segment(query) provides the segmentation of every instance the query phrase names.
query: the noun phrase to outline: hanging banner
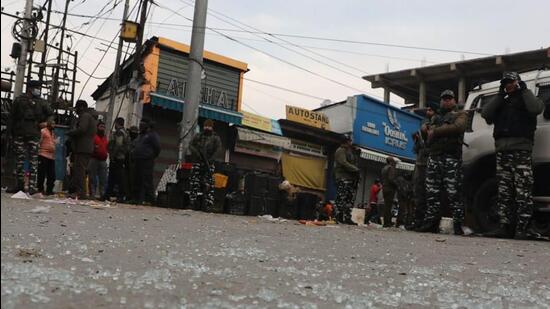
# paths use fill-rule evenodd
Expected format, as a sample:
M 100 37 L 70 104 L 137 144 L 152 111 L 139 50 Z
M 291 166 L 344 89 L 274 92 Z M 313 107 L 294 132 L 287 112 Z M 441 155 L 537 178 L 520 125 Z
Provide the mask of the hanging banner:
M 286 105 L 286 119 L 292 121 L 304 124 L 309 126 L 318 128 L 326 130 L 330 130 L 329 119 L 327 116 L 322 113 L 312 111 L 298 107 Z

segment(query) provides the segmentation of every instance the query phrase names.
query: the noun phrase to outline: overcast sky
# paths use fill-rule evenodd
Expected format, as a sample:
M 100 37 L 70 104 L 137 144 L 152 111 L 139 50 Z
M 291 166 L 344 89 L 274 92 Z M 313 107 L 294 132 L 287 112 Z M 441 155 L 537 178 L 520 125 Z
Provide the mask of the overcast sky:
M 284 106 L 288 104 L 312 109 L 318 107 L 324 98 L 337 102 L 362 92 L 381 97 L 382 92 L 371 88 L 369 83 L 360 78 L 364 75 L 478 57 L 482 54 L 501 54 L 550 47 L 550 23 L 548 19 L 550 1 L 544 0 L 470 0 L 452 1 L 430 0 L 374 1 L 367 0 L 347 1 L 302 0 L 290 1 L 244 0 L 238 1 L 210 0 L 207 27 L 239 30 L 222 32 L 243 44 L 238 43 L 212 31 L 208 31 L 205 44 L 207 50 L 248 63 L 250 71 L 245 74 L 246 78 L 290 89 L 310 95 L 304 96 L 247 81 L 244 85 L 243 109 L 276 119 L 284 117 Z M 95 15 L 107 4 L 101 19 L 68 16 L 67 27 L 110 41 L 115 37 L 122 16 L 123 0 L 75 0 L 70 3 L 70 12 L 74 14 Z M 190 26 L 193 15 L 193 0 L 155 0 L 158 5 L 152 7 L 144 37 L 161 36 L 190 44 Z M 106 48 L 104 41 L 73 35 L 72 48 L 79 51 L 79 66 L 89 74 L 93 71 Z M 253 30 L 248 25 L 264 32 L 282 34 L 461 51 L 472 53 L 434 51 L 410 48 L 399 48 L 369 44 L 349 43 L 284 36 L 270 37 L 266 35 L 245 33 L 241 29 Z M 1 19 L 1 67 L 15 69 L 15 63 L 9 56 L 12 42 L 11 29 L 14 20 L 3 15 Z M 77 95 L 82 90 L 82 97 L 92 103 L 90 95 L 103 80 L 93 78 L 82 88 L 88 77 L 80 71 L 76 77 L 82 82 L 77 88 Z M 115 49 L 106 54 L 93 75 L 103 79 L 112 72 L 115 60 Z M 2 1 L 3 11 L 13 14 L 24 9 L 24 0 Z M 63 11 L 64 0 L 53 0 L 54 10 Z M 52 22 L 59 25 L 62 15 L 53 13 Z M 35 6 L 43 5 L 43 1 L 35 1 Z M 130 0 L 132 8 L 138 0 Z M 400 102 L 399 98 L 391 96 L 393 101 Z M 120 3 L 109 13 L 114 3 Z M 290 64 L 282 62 L 274 57 L 283 59 Z M 47 59 L 56 57 L 51 53 Z

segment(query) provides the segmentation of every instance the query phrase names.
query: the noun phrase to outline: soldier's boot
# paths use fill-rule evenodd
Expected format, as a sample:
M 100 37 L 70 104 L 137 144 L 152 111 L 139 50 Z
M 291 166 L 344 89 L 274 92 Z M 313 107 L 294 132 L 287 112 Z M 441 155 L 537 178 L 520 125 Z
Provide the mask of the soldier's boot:
M 464 235 L 464 232 L 462 227 L 462 223 L 458 222 L 453 223 L 454 235 Z
M 429 233 L 427 232 L 434 233 L 439 233 L 439 224 L 438 220 L 434 221 L 428 221 L 424 223 L 421 227 L 416 230 L 417 232 L 424 233 Z
M 497 238 L 513 238 L 514 236 L 514 232 L 513 227 L 509 224 L 499 224 L 501 225 L 497 228 L 491 231 L 484 234 L 482 235 L 486 237 Z
M 534 230 L 532 228 L 529 224 L 524 224 L 518 223 L 514 237 L 514 239 L 519 240 L 535 240 L 539 239 L 543 236 Z

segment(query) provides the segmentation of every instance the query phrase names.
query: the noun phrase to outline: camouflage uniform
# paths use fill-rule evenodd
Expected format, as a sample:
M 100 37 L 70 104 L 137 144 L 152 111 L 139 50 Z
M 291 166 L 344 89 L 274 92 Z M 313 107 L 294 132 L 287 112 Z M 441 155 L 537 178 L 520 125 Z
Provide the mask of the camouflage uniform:
M 10 127 L 13 137 L 14 152 L 16 160 L 16 190 L 20 190 L 24 189 L 24 181 L 25 173 L 24 164 L 28 162 L 29 181 L 28 186 L 28 191 L 34 193 L 37 189 L 37 173 L 40 132 L 39 124 L 48 120 L 48 117 L 52 115 L 52 111 L 45 101 L 39 98 L 31 96 L 27 94 L 23 94 L 14 101 L 10 114 Z
M 425 142 L 426 138 L 425 133 L 419 132 L 419 136 L 414 145 L 414 151 L 416 155 L 415 167 L 413 175 L 414 212 L 414 222 L 416 227 L 420 227 L 422 223 L 426 209 L 426 188 L 425 184 L 427 163 L 429 152 Z M 429 124 L 429 119 L 425 119 L 424 123 Z
M 464 206 L 461 195 L 462 173 L 462 158 L 461 160 L 463 137 L 466 128 L 467 120 L 466 113 L 455 110 L 444 112 L 439 121 L 432 123 L 433 135 L 432 139 L 429 144 L 429 156 L 427 164 L 426 177 L 426 199 L 427 207 L 424 219 L 424 222 L 430 223 L 436 226 L 439 219 L 441 204 L 441 192 L 447 192 L 449 205 L 453 212 L 453 221 L 456 227 L 464 222 Z
M 464 219 L 464 207 L 461 196 L 462 170 L 462 160 L 454 155 L 443 154 L 429 157 L 426 174 L 426 199 L 427 207 L 424 220 L 432 222 L 438 219 L 441 206 L 441 191 L 447 192 L 449 205 L 453 212 L 453 222 L 458 223 L 462 223 Z
M 496 155 L 497 164 L 496 168 L 496 172 L 498 183 L 498 196 L 497 201 L 498 213 L 501 224 L 511 224 L 513 221 L 513 215 L 512 211 L 515 204 L 517 207 L 517 226 L 525 228 L 528 224 L 533 213 L 533 203 L 531 195 L 533 184 L 533 177 L 531 157 L 531 151 L 525 150 L 518 150 L 514 151 L 499 151 Z
M 335 214 L 338 221 L 342 222 L 351 221 L 351 210 L 353 207 L 355 194 L 357 187 L 357 180 L 340 179 L 336 179 L 336 188 L 337 192 L 335 202 Z
M 394 163 L 389 163 L 384 166 L 381 172 L 383 188 L 384 204 L 383 216 L 384 220 L 383 227 L 390 227 L 393 225 L 392 220 L 392 209 L 398 185 L 397 184 L 397 174 L 394 161 Z
M 345 223 L 351 223 L 351 210 L 353 207 L 359 174 L 359 169 L 357 166 L 357 157 L 352 148 L 345 146 L 340 146 L 335 153 L 335 158 L 334 173 L 336 180 L 336 186 L 335 213 L 335 217 L 338 222 Z
M 194 209 L 200 209 L 203 201 L 203 208 L 206 211 L 210 211 L 214 204 L 214 182 L 213 178 L 214 168 L 213 161 L 215 156 L 221 147 L 221 141 L 219 136 L 214 132 L 209 133 L 201 132 L 195 136 L 191 142 L 189 147 L 190 153 L 187 157 L 187 161 L 193 163 L 191 174 L 189 180 L 189 191 L 186 192 L 189 197 L 190 207 Z
M 204 211 L 211 211 L 214 204 L 214 181 L 212 176 L 214 172 L 214 164 L 207 165 L 203 163 L 194 163 L 192 167 L 189 182 L 189 191 L 187 192 L 189 196 L 189 202 L 192 209 L 199 209 L 201 201 L 204 201 Z
M 532 199 L 533 177 L 531 156 L 537 125 L 537 115 L 544 111 L 544 103 L 534 95 L 519 78 L 517 73 L 505 73 L 499 94 L 482 108 L 482 116 L 490 124 L 494 124 L 493 135 L 495 139 L 496 159 L 496 173 L 498 184 L 497 206 L 501 227 L 485 235 L 499 237 L 513 237 L 513 211 L 516 211 L 517 219 L 515 231 L 515 237 L 521 239 L 527 237 L 528 229 L 534 206 Z M 504 92 L 506 79 L 518 81 L 518 89 L 509 93 Z

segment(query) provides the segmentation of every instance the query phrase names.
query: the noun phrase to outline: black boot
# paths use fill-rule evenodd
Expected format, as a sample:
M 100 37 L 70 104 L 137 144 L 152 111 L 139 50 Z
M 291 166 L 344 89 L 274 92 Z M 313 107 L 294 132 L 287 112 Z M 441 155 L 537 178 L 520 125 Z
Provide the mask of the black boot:
M 464 235 L 464 232 L 462 227 L 462 223 L 458 222 L 453 223 L 454 235 Z
M 434 233 L 439 233 L 439 222 L 437 221 L 427 221 L 419 228 L 415 231 L 422 233 L 429 233 L 427 232 Z
M 526 223 L 521 222 L 517 225 L 515 234 L 514 239 L 519 240 L 534 240 L 541 239 L 542 235 L 532 229 L 532 227 L 527 223 Z
M 348 217 L 346 218 L 345 218 L 343 223 L 349 225 L 359 225 L 353 221 L 352 220 L 352 219 Z
M 482 235 L 486 237 L 499 238 L 508 238 L 510 239 L 514 237 L 514 233 L 513 228 L 510 224 L 501 224 L 498 228 Z

